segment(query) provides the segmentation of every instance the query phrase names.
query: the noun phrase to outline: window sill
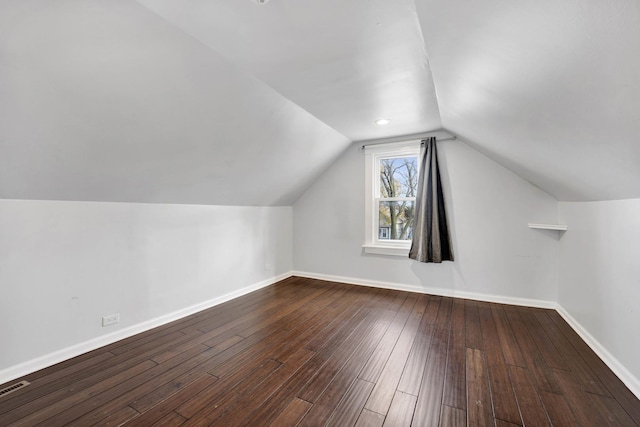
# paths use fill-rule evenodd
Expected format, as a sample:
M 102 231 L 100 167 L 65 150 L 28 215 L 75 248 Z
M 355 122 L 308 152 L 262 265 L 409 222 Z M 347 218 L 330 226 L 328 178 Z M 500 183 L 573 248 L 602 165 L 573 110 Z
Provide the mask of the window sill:
M 410 247 L 385 246 L 375 245 L 368 245 L 366 244 L 362 246 L 366 254 L 388 255 L 393 256 L 408 257 Z

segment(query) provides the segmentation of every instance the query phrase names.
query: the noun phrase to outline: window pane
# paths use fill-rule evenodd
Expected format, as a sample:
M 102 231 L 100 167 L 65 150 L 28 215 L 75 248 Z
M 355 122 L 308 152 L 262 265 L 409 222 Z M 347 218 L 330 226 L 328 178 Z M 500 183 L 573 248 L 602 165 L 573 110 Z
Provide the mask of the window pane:
M 417 186 L 417 157 L 413 156 L 409 157 L 384 159 L 380 159 L 380 197 L 415 197 Z
M 415 206 L 414 201 L 383 201 L 379 203 L 379 221 L 378 238 L 382 240 L 390 239 L 393 240 L 412 240 Z

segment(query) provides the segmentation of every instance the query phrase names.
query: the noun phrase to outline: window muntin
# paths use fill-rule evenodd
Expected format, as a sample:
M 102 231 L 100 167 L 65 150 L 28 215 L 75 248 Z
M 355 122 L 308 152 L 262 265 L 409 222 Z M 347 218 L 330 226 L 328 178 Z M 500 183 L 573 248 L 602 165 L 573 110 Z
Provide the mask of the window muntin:
M 379 175 L 376 202 L 378 213 L 378 230 L 387 229 L 387 233 L 378 232 L 379 240 L 400 241 L 411 240 L 412 236 L 417 186 L 417 173 L 418 165 L 417 156 L 404 156 L 400 157 L 379 157 L 377 164 Z
M 417 189 L 420 141 L 409 141 L 405 142 L 370 146 L 365 148 L 366 185 L 366 215 L 365 220 L 366 228 L 364 248 L 366 252 L 393 255 L 407 255 L 411 242 L 413 227 L 413 219 L 415 212 L 415 198 Z

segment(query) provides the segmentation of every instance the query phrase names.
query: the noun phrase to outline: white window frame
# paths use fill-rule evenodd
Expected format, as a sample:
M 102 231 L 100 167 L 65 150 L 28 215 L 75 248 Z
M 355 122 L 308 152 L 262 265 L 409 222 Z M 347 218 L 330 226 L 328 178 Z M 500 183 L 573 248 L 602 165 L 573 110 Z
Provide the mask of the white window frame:
M 388 158 L 414 156 L 418 157 L 418 170 L 420 165 L 419 158 L 421 140 L 416 140 L 402 142 L 365 146 L 365 242 L 363 246 L 365 253 L 401 256 L 407 256 L 411 245 L 411 241 L 385 240 L 378 239 L 378 231 L 379 211 L 378 206 L 380 190 L 380 175 L 379 164 L 381 159 Z M 404 200 L 407 198 L 394 198 L 389 200 Z

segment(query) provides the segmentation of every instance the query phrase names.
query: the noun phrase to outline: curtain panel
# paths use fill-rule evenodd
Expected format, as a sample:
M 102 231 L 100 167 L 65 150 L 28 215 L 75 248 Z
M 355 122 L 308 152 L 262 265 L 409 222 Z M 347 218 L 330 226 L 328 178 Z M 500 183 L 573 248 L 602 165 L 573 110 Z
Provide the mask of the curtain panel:
M 421 151 L 420 169 L 416 200 L 416 207 L 414 227 L 412 242 L 408 258 L 427 263 L 437 263 L 454 260 L 445 206 L 445 202 L 441 183 L 437 153 L 436 138 L 431 137 L 423 141 L 424 145 Z

